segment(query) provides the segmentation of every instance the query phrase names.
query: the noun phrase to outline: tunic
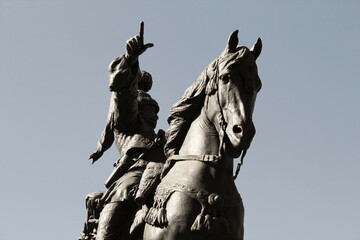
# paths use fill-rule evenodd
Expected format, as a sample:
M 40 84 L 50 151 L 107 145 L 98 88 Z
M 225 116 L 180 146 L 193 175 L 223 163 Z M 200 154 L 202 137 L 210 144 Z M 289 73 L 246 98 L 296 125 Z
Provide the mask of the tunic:
M 148 162 L 147 160 L 141 159 L 145 152 L 154 148 L 156 135 L 153 128 L 147 123 L 139 110 L 139 105 L 140 101 L 145 101 L 152 102 L 157 105 L 156 101 L 152 99 L 150 95 L 143 91 L 138 89 L 138 84 L 140 71 L 138 62 L 131 64 L 124 56 L 114 59 L 109 67 L 110 83 L 110 87 L 112 93 L 107 123 L 98 143 L 98 151 L 105 151 L 115 142 L 121 157 L 127 156 L 127 161 L 120 161 L 120 164 L 126 164 L 125 168 L 130 167 L 118 180 L 114 182 L 104 194 L 102 200 L 103 204 L 133 199 L 144 171 Z

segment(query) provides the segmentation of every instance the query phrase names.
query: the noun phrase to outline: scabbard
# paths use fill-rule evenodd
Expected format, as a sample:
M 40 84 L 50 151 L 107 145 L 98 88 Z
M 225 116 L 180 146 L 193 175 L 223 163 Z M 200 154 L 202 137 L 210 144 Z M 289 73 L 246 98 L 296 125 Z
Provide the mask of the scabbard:
M 125 154 L 117 163 L 115 167 L 110 175 L 105 182 L 106 189 L 107 188 L 108 188 L 116 181 L 126 173 L 129 169 L 135 162 L 130 156 Z

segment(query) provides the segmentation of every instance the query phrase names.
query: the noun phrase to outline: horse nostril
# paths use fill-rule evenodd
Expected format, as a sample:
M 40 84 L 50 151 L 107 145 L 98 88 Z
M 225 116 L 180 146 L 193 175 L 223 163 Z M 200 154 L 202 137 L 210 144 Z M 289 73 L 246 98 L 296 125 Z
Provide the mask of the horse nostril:
M 241 126 L 237 125 L 234 125 L 233 128 L 233 132 L 237 134 L 242 132 L 242 130 Z

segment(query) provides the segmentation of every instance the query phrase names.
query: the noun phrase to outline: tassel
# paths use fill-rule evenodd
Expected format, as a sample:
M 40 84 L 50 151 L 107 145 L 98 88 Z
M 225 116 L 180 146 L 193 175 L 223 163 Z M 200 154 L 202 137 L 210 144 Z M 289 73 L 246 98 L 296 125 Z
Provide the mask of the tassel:
M 153 226 L 155 226 L 155 212 L 157 209 L 153 207 L 148 211 L 148 212 L 145 218 L 145 222 Z
M 168 222 L 167 217 L 167 212 L 165 208 L 156 208 L 152 207 L 148 212 L 145 218 L 145 222 L 153 226 L 159 227 L 163 227 L 167 226 Z
M 167 226 L 168 222 L 166 214 L 167 213 L 165 208 L 159 208 L 161 209 L 157 209 L 157 213 L 156 220 L 157 226 L 158 226 L 162 227 Z
M 203 230 L 202 229 L 204 225 L 204 222 L 205 218 L 203 214 L 201 212 L 196 218 L 192 226 L 191 227 L 191 231 Z
M 208 213 L 205 217 L 204 225 L 205 229 L 210 231 L 211 229 L 212 231 L 212 218 Z

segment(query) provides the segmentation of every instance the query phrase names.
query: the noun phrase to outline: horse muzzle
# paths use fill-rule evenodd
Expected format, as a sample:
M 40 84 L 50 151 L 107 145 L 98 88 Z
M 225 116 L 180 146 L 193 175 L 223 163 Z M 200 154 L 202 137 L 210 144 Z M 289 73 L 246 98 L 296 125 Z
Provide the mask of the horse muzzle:
M 247 150 L 250 146 L 254 136 L 256 132 L 255 127 L 252 121 L 248 123 L 237 124 L 233 124 L 229 125 L 226 129 L 226 134 L 231 144 L 234 149 L 243 150 Z

